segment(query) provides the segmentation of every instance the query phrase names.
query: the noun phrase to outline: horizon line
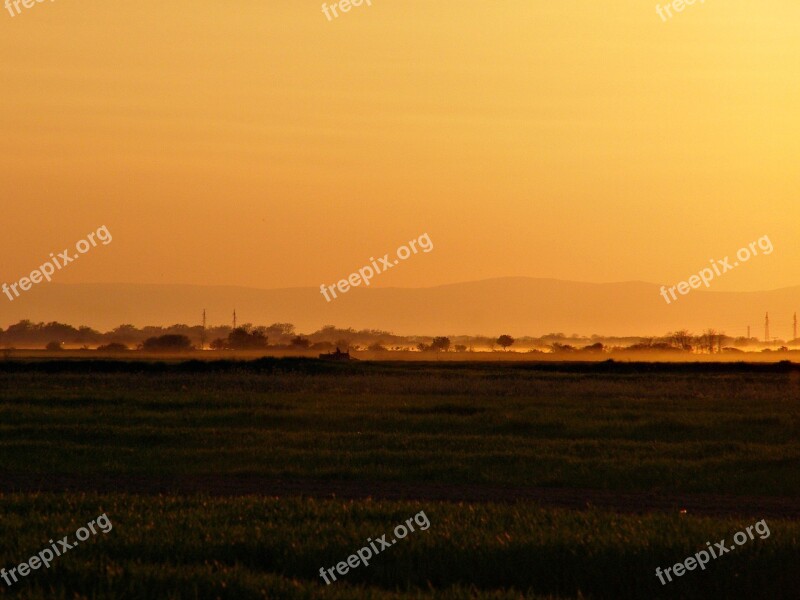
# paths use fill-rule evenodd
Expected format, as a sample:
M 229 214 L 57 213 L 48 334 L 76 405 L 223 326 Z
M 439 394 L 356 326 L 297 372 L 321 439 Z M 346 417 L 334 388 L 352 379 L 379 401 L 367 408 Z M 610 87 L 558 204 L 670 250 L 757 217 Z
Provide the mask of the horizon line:
M 584 281 L 546 277 L 520 276 L 498 276 L 484 279 L 468 280 L 450 283 L 437 284 L 421 287 L 377 286 L 369 289 L 384 290 L 427 290 L 465 285 L 479 284 L 502 281 L 520 280 L 596 286 L 629 285 L 638 285 L 658 287 L 665 285 L 641 280 L 632 280 L 601 282 Z M 58 282 L 50 282 L 53 286 L 143 286 L 166 287 L 221 288 L 260 291 L 271 291 L 316 290 L 316 285 L 267 288 L 233 284 L 164 283 L 108 282 L 82 282 L 78 283 Z M 698 289 L 699 292 L 717 294 L 746 294 L 767 293 L 799 288 L 800 283 L 786 286 L 768 289 L 752 290 L 739 290 L 719 291 Z

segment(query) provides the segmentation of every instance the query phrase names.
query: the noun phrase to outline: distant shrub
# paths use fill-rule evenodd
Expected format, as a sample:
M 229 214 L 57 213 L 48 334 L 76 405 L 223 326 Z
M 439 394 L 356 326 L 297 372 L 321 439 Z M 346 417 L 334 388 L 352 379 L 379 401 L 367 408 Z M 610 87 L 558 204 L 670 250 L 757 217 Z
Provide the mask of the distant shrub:
M 606 349 L 605 348 L 603 344 L 598 342 L 594 344 L 583 347 L 581 350 L 585 352 L 602 352 Z
M 564 353 L 575 352 L 577 349 L 573 346 L 568 344 L 554 343 L 550 346 L 552 353 Z
M 189 338 L 183 335 L 168 334 L 161 336 L 148 338 L 142 345 L 142 350 L 147 351 L 187 351 L 192 349 L 193 347 Z
M 59 351 L 63 350 L 62 343 L 57 341 L 51 341 L 44 347 L 48 351 Z
M 653 352 L 681 352 L 682 350 L 668 343 L 663 342 L 649 343 L 641 342 L 622 349 L 626 351 Z
M 119 343 L 110 343 L 108 344 L 102 345 L 97 348 L 97 351 L 104 352 L 124 352 L 130 350 L 125 344 Z

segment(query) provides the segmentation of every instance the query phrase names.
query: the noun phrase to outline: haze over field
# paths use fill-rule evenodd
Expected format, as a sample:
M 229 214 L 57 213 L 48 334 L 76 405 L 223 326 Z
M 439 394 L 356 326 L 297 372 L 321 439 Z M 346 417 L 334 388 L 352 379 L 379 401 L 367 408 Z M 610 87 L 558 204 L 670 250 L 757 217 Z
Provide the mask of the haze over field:
M 695 290 L 668 306 L 658 293 L 660 286 L 640 282 L 596 284 L 525 278 L 509 278 L 414 289 L 384 288 L 358 288 L 327 304 L 316 288 L 295 288 L 268 290 L 226 286 L 130 285 L 112 284 L 52 284 L 46 289 L 33 289 L 23 302 L 0 302 L 0 326 L 6 326 L 26 317 L 38 322 L 54 320 L 106 330 L 127 322 L 134 325 L 199 324 L 202 308 L 206 308 L 210 325 L 230 325 L 234 306 L 242 323 L 266 324 L 276 322 L 292 322 L 301 332 L 310 332 L 325 325 L 388 330 L 400 335 L 481 334 L 543 335 L 552 332 L 612 335 L 659 335 L 682 328 L 699 331 L 712 327 L 731 336 L 745 336 L 747 325 L 752 325 L 752 336 L 763 338 L 763 306 L 771 308 L 771 337 L 792 339 L 792 316 L 800 297 L 800 287 L 763 292 L 710 292 Z

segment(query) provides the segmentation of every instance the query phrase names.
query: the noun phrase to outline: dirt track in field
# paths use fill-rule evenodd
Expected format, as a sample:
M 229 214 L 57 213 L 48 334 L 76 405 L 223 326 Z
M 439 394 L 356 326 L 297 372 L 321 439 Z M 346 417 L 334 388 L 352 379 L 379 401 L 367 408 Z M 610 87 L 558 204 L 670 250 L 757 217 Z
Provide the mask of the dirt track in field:
M 214 496 L 258 495 L 268 497 L 299 496 L 303 497 L 326 498 L 442 501 L 451 502 L 503 502 L 530 501 L 546 506 L 581 510 L 591 508 L 610 510 L 623 513 L 678 512 L 685 510 L 689 515 L 730 516 L 737 515 L 755 518 L 800 518 L 800 499 L 746 496 L 635 492 L 617 492 L 605 490 L 529 487 L 506 487 L 471 484 L 460 484 L 302 480 L 276 480 L 257 476 L 203 475 L 115 476 L 14 474 L 0 476 L 0 493 L 27 492 L 81 492 L 185 495 L 198 493 Z

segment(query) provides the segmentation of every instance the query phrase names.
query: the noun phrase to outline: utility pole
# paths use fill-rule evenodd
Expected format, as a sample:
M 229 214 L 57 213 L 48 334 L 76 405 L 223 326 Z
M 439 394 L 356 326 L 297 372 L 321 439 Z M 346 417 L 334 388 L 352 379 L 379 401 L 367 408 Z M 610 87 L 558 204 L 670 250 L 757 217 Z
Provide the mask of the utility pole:
M 233 315 L 233 329 L 235 330 L 237 327 L 237 321 L 236 312 L 234 308 Z
M 201 350 L 205 349 L 206 333 L 206 309 L 203 309 L 202 323 L 201 340 Z
M 797 340 L 797 314 L 795 311 L 793 321 L 793 340 Z
M 768 345 L 770 341 L 769 334 L 769 319 L 768 312 L 766 313 L 765 322 L 765 341 Z
M 747 327 L 747 336 L 748 340 L 750 339 L 751 335 L 751 327 L 749 324 Z

